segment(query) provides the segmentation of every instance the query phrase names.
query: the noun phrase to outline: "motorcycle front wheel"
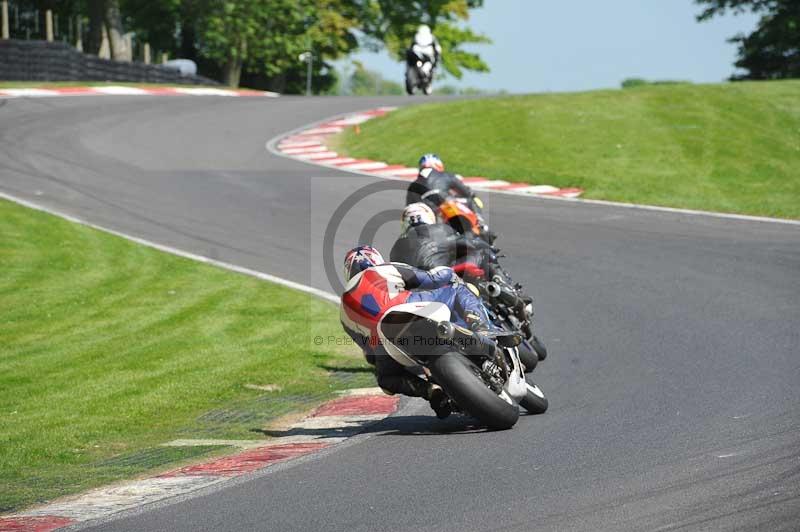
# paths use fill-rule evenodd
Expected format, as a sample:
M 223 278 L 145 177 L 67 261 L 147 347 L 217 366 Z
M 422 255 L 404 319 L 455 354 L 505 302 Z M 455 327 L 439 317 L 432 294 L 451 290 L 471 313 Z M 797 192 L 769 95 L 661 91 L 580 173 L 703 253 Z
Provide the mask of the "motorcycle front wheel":
M 547 409 L 549 405 L 548 401 L 541 390 L 537 385 L 527 378 L 526 381 L 527 392 L 525 397 L 520 401 L 520 405 L 531 415 L 543 414 Z
M 536 367 L 541 358 L 537 353 L 534 346 L 525 339 L 518 347 L 519 358 L 525 367 L 525 373 L 531 373 Z
M 417 80 L 415 74 L 411 68 L 407 68 L 405 75 L 405 85 L 406 91 L 408 95 L 413 95 L 417 84 Z
M 435 357 L 429 365 L 432 376 L 448 395 L 462 410 L 476 418 L 483 424 L 494 430 L 504 430 L 513 427 L 519 418 L 519 408 L 516 404 L 510 403 L 499 396 L 488 387 L 480 376 L 480 369 L 459 352 L 449 352 Z
M 545 346 L 541 340 L 535 335 L 534 335 L 531 341 L 532 346 L 534 351 L 538 354 L 538 360 L 541 361 L 545 360 L 547 356 L 547 350 Z

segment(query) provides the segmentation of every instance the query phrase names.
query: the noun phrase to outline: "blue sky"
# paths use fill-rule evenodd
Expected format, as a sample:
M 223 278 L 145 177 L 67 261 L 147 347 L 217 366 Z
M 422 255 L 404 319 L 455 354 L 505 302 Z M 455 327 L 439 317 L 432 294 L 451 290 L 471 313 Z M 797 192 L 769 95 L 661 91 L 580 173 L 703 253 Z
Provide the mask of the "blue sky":
M 752 31 L 758 18 L 750 14 L 727 16 L 698 24 L 694 17 L 702 10 L 691 0 L 485 0 L 484 8 L 473 10 L 469 26 L 491 37 L 493 44 L 472 46 L 471 50 L 480 53 L 492 70 L 487 74 L 467 74 L 459 81 L 452 78 L 438 82 L 461 86 L 515 92 L 572 91 L 617 87 L 626 77 L 643 77 L 649 79 L 677 79 L 698 82 L 715 82 L 725 80 L 734 70 L 736 46 L 725 41 L 735 33 Z M 402 80 L 403 65 L 390 59 L 386 53 L 363 52 L 353 56 L 368 68 L 380 72 L 388 79 Z

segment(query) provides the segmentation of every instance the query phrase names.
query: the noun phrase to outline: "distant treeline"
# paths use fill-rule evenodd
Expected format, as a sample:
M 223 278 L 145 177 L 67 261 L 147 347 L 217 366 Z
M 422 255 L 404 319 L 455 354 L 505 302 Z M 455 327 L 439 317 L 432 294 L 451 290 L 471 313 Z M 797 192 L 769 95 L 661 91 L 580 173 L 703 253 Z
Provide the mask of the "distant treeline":
M 310 51 L 314 93 L 329 92 L 337 83 L 333 62 L 359 49 L 386 50 L 400 61 L 419 24 L 425 23 L 432 27 L 444 50 L 443 69 L 458 79 L 464 70 L 488 71 L 488 65 L 475 53 L 464 49 L 464 45 L 489 42 L 488 37 L 474 32 L 466 26 L 471 10 L 482 6 L 484 0 L 418 0 L 411 2 L 383 0 L 8 0 L 12 37 L 20 39 L 43 39 L 46 11 L 51 10 L 56 27 L 55 38 L 75 44 L 80 41 L 85 52 L 97 55 L 104 46 L 112 59 L 142 61 L 148 49 L 153 59 L 165 57 L 191 59 L 198 65 L 198 73 L 233 86 L 243 85 L 286 92 L 303 92 Z

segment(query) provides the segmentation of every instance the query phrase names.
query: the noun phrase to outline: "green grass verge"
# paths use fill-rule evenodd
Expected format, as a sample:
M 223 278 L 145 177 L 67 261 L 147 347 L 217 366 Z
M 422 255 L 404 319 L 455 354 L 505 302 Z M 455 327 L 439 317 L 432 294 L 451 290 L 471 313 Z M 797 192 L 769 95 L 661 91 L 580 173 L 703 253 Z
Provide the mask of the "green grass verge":
M 167 448 L 159 445 L 175 438 L 213 438 L 256 439 L 266 437 L 258 431 L 278 417 L 309 408 L 332 396 L 335 389 L 371 385 L 375 382 L 362 358 L 353 347 L 314 346 L 313 336 L 342 335 L 335 306 L 299 292 L 150 249 L 111 235 L 0 200 L 0 465 L 0 511 L 8 511 L 154 469 L 161 469 L 198 455 L 219 452 L 219 447 Z M 250 386 L 279 385 L 281 390 L 268 392 Z
M 463 174 L 584 189 L 586 198 L 791 218 L 800 218 L 800 80 L 702 85 L 669 85 L 569 94 L 530 95 L 421 105 L 402 109 L 362 125 L 360 136 L 350 129 L 336 140 L 336 149 L 351 156 L 414 165 L 422 152 L 438 152 L 450 170 Z

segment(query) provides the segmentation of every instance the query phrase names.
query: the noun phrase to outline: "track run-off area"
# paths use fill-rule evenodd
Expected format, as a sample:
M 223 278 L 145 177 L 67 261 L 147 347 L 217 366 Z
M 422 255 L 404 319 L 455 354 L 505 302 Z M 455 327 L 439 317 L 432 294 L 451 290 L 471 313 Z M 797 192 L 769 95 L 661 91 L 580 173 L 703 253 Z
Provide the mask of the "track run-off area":
M 797 225 L 487 193 L 484 197 L 489 224 L 497 231 L 509 272 L 534 296 L 538 330 L 551 353 L 533 374 L 551 402 L 546 415 L 522 417 L 514 429 L 501 432 L 476 431 L 461 418 L 438 422 L 425 403 L 414 401 L 355 441 L 330 453 L 192 497 L 161 503 L 88 527 L 99 530 L 588 530 L 796 530 L 800 515 L 800 233 Z M 17 98 L 0 102 L 0 191 L 115 231 L 332 292 L 322 262 L 340 260 L 370 220 L 382 223 L 375 231 L 376 247 L 387 251 L 399 231 L 399 222 L 385 223 L 379 214 L 404 207 L 402 190 L 384 190 L 361 202 L 338 223 L 332 258 L 323 257 L 323 234 L 336 208 L 358 188 L 379 180 L 277 156 L 263 148 L 268 141 L 303 126 L 348 112 L 428 101 L 408 98 L 267 98 L 86 96 L 70 98 Z M 447 139 L 431 139 L 431 152 Z

